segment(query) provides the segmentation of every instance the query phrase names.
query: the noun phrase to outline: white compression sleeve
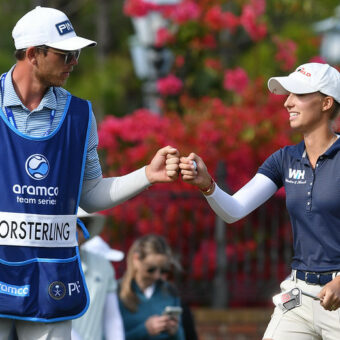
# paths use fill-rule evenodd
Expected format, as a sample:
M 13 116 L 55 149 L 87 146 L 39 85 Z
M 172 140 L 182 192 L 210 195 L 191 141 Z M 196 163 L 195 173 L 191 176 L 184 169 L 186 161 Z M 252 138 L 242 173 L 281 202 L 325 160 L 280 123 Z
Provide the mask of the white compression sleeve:
M 131 198 L 147 188 L 150 184 L 145 173 L 145 167 L 123 176 L 118 177 L 104 178 L 100 177 L 92 180 L 85 180 L 83 183 L 80 205 L 84 210 L 90 213 L 111 208 Z
M 278 189 L 275 183 L 270 179 L 264 175 L 258 173 L 244 186 L 232 196 L 225 192 L 216 185 L 214 193 L 206 198 L 211 207 L 219 217 L 228 223 L 233 223 L 246 216 L 270 198 Z

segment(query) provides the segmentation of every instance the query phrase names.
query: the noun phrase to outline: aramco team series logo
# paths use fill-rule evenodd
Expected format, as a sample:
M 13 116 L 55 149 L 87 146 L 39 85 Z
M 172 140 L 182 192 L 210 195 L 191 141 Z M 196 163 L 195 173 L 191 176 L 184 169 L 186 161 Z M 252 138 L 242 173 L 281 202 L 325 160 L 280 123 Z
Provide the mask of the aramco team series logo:
M 36 180 L 40 180 L 45 179 L 49 172 L 49 163 L 45 156 L 44 156 L 40 154 L 33 154 L 26 160 L 25 167 L 27 174 L 32 178 Z

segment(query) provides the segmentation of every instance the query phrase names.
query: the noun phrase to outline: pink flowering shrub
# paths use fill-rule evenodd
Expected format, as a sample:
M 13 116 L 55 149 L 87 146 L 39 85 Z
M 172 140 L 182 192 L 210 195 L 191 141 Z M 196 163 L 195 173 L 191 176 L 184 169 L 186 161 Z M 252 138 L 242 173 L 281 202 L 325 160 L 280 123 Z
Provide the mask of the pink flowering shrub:
M 155 46 L 159 48 L 164 46 L 168 44 L 174 43 L 175 39 L 174 35 L 166 28 L 162 27 L 164 28 L 160 28 L 156 33 L 156 35 Z
M 231 193 L 236 191 L 252 177 L 265 159 L 279 148 L 296 142 L 301 137 L 289 129 L 288 115 L 283 106 L 284 97 L 270 94 L 266 85 L 268 75 L 262 72 L 268 68 L 276 72 L 293 70 L 297 65 L 297 44 L 292 40 L 272 33 L 267 23 L 270 19 L 266 14 L 266 0 L 249 0 L 233 2 L 231 7 L 228 0 L 184 0 L 176 5 L 157 5 L 141 0 L 125 0 L 124 13 L 131 17 L 147 15 L 151 11 L 160 11 L 170 25 L 157 31 L 154 47 L 170 48 L 174 55 L 174 62 L 170 74 L 157 80 L 157 89 L 161 98 L 162 116 L 141 108 L 121 118 L 107 116 L 99 125 L 99 147 L 104 157 L 107 175 L 123 175 L 147 164 L 158 149 L 166 145 L 173 145 L 184 155 L 194 152 L 203 158 L 211 174 L 215 177 L 220 163 L 225 165 L 227 175 L 219 180 L 219 185 L 225 185 Z M 195 188 L 179 179 L 176 183 L 155 185 L 146 192 L 107 212 L 111 217 L 111 223 L 126 232 L 129 245 L 137 235 L 153 232 L 165 234 L 171 245 L 178 246 L 179 240 L 183 240 L 183 254 L 189 254 L 187 240 L 194 242 L 195 252 L 190 263 L 189 257 L 183 256 L 183 266 L 192 267 L 191 278 L 197 280 L 212 279 L 216 272 L 216 243 L 213 236 L 215 215 Z M 225 253 L 229 260 L 244 263 L 246 255 L 255 256 L 257 240 L 244 238 L 226 246 Z M 229 241 L 243 228 L 245 222 L 241 220 L 227 231 Z M 289 242 L 289 224 L 283 226 L 280 236 Z M 281 261 L 277 266 L 281 280 L 287 274 Z M 245 279 L 243 272 L 236 272 L 239 282 Z M 278 246 L 272 239 L 266 241 L 268 246 Z M 261 60 L 263 50 L 270 56 L 266 59 Z M 275 217 L 273 210 L 269 205 L 268 214 Z M 277 195 L 281 199 L 285 195 L 282 189 Z M 192 240 L 193 229 L 198 241 Z M 256 231 L 258 222 L 252 223 Z
M 164 8 L 162 11 L 165 17 L 169 19 L 178 24 L 182 24 L 187 22 L 189 21 L 193 21 L 197 20 L 200 16 L 201 14 L 201 10 L 200 6 L 195 2 L 197 1 L 189 0 L 183 0 L 176 6 Z
M 190 43 L 189 44 L 192 49 L 199 51 L 204 51 L 208 49 L 211 50 L 216 49 L 217 45 L 217 41 L 215 36 L 212 34 L 206 34 L 206 35 L 192 39 Z
M 205 161 L 211 173 L 214 174 L 219 160 L 225 160 L 228 165 L 228 186 L 235 191 L 253 176 L 257 168 L 265 159 L 268 155 L 289 142 L 287 115 L 282 105 L 282 99 L 275 96 L 268 96 L 261 98 L 262 104 L 254 104 L 254 96 L 257 90 L 248 88 L 249 92 L 246 97 L 246 102 L 241 106 L 235 105 L 231 106 L 216 98 L 205 97 L 199 100 L 194 100 L 182 94 L 179 100 L 187 113 L 182 116 L 170 112 L 162 116 L 157 115 L 145 109 L 138 110 L 122 118 L 108 116 L 99 125 L 99 148 L 105 151 L 105 163 L 108 167 L 108 173 L 118 175 L 131 171 L 147 163 L 158 149 L 166 145 L 176 146 L 184 156 L 195 150 Z M 179 181 L 170 185 L 172 190 L 197 190 L 183 182 Z M 277 112 L 273 117 L 272 111 Z
M 223 85 L 226 90 L 230 90 L 234 91 L 239 94 L 242 94 L 246 88 L 248 84 L 248 77 L 245 71 L 239 67 L 233 70 L 229 70 L 225 71 L 224 80 L 224 81 Z
M 325 64 L 327 62 L 320 56 L 316 56 L 312 58 L 308 61 L 310 62 L 321 63 Z
M 124 2 L 124 14 L 128 16 L 135 17 L 142 17 L 148 14 L 151 10 L 155 10 L 157 7 L 153 4 L 143 0 L 129 0 Z
M 244 28 L 253 40 L 256 41 L 263 39 L 267 33 L 267 27 L 265 23 L 261 19 L 264 13 L 266 4 L 265 0 L 251 0 L 249 4 L 244 5 L 241 16 L 240 21 Z
M 218 72 L 222 71 L 223 67 L 222 63 L 221 63 L 220 59 L 211 58 L 207 58 L 204 60 L 204 64 L 206 68 L 213 70 L 217 72 Z
M 175 64 L 174 62 L 175 67 L 179 69 L 180 68 L 184 66 L 185 60 L 184 56 L 182 55 L 177 55 L 175 59 Z
M 297 45 L 294 41 L 290 40 L 283 40 L 276 36 L 272 38 L 277 47 L 277 52 L 275 56 L 276 61 L 280 64 L 281 68 L 286 71 L 289 71 L 293 69 L 295 64 L 296 64 L 296 55 Z
M 157 81 L 157 88 L 160 94 L 164 96 L 177 95 L 179 94 L 183 86 L 183 84 L 181 80 L 175 76 L 171 74 L 166 77 L 162 78 Z
M 239 20 L 233 13 L 229 12 L 223 12 L 221 6 L 217 5 L 212 7 L 205 13 L 204 20 L 205 25 L 210 29 L 214 31 L 219 31 L 222 29 L 226 28 L 232 31 L 236 30 L 235 29 L 239 24 Z

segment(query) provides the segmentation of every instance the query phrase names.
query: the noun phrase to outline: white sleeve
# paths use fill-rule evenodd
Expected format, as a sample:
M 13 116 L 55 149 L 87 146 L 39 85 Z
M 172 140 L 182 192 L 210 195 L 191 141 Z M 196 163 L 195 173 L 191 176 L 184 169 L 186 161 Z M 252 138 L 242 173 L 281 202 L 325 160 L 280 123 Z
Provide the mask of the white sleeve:
M 81 194 L 80 205 L 84 210 L 90 213 L 111 208 L 133 197 L 151 185 L 147 178 L 145 171 L 145 167 L 142 168 L 123 176 L 107 178 L 99 177 L 92 180 L 84 180 Z
M 206 197 L 207 201 L 218 216 L 228 223 L 233 223 L 246 216 L 270 198 L 278 189 L 275 183 L 265 175 L 258 173 L 244 186 L 232 196 L 225 192 L 216 185 L 215 190 L 212 195 Z
M 111 292 L 107 294 L 106 302 L 104 309 L 104 315 L 105 319 L 104 322 L 104 326 L 105 340 L 125 340 L 125 335 L 123 323 L 120 311 L 119 306 L 118 298 L 116 293 Z

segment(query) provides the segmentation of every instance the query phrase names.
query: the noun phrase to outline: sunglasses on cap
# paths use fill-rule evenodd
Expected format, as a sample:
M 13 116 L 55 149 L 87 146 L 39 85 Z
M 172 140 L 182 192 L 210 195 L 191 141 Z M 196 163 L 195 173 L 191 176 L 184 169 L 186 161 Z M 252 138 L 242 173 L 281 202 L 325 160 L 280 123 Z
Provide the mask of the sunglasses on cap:
M 162 274 L 168 274 L 170 271 L 170 269 L 166 267 L 160 267 L 154 266 L 150 266 L 150 267 L 146 269 L 147 273 L 152 274 L 156 272 L 157 271 L 158 271 Z
M 77 61 L 78 61 L 80 54 L 81 50 L 65 51 L 58 50 L 52 49 L 47 46 L 42 46 L 44 47 L 37 47 L 37 48 L 57 54 L 64 55 L 64 64 L 66 65 L 71 63 L 74 59 Z

